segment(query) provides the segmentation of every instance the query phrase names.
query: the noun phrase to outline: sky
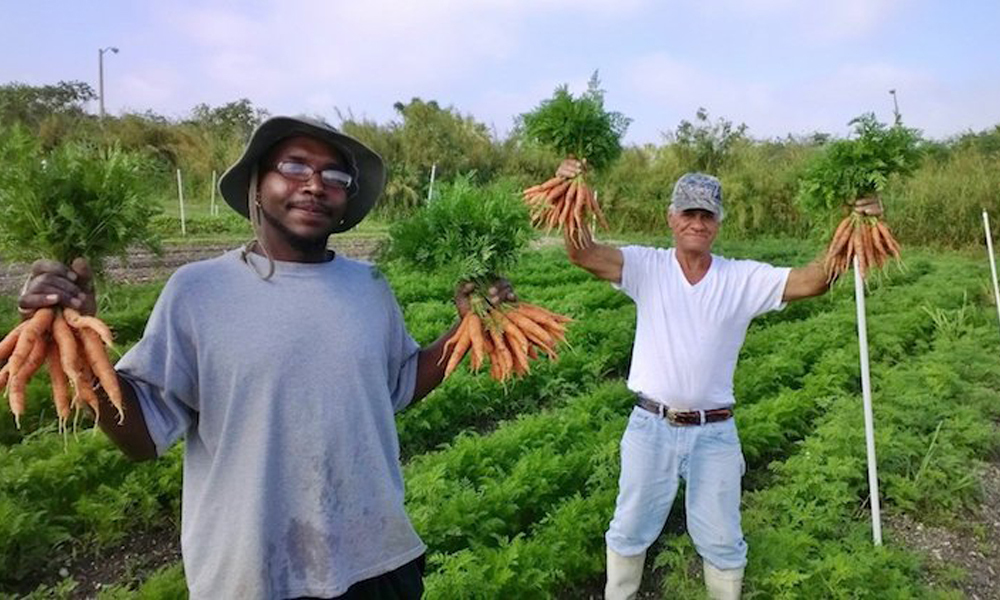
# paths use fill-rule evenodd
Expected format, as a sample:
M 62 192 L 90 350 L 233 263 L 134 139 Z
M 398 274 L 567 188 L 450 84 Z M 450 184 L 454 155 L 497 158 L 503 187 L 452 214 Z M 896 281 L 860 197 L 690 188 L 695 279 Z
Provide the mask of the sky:
M 761 139 L 822 132 L 847 135 L 849 120 L 867 111 L 891 121 L 894 96 L 906 124 L 938 139 L 1000 125 L 1000 3 L 993 0 L 851 0 L 825 1 L 757 0 L 296 0 L 48 1 L 19 2 L 0 0 L 0 83 L 52 84 L 64 80 L 85 81 L 97 90 L 99 49 L 114 45 L 120 53 L 104 53 L 105 107 L 110 114 L 150 111 L 173 118 L 184 118 L 197 103 L 218 106 L 244 97 L 273 114 L 314 114 L 336 123 L 340 114 L 386 123 L 397 118 L 392 104 L 417 97 L 439 102 L 490 126 L 500 136 L 508 134 L 517 115 L 531 110 L 563 84 L 580 93 L 596 69 L 605 92 L 605 106 L 632 119 L 625 141 L 632 144 L 658 143 L 703 106 L 712 118 L 747 124 L 749 135 Z

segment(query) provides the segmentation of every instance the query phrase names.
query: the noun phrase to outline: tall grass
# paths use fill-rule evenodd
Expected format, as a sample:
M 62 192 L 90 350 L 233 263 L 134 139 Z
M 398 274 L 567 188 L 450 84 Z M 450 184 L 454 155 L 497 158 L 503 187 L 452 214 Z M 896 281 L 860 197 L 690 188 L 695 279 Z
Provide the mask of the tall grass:
M 982 210 L 986 208 L 994 217 L 994 226 L 1000 219 L 1000 154 L 986 155 L 966 146 L 957 150 L 940 160 L 930 160 L 909 180 L 895 188 L 886 198 L 887 218 L 903 243 L 930 245 L 946 247 L 959 247 L 983 243 Z
M 831 215 L 828 222 L 812 222 L 793 201 L 807 159 L 819 150 L 824 137 L 757 141 L 740 134 L 715 149 L 709 163 L 676 136 L 658 144 L 628 147 L 614 164 L 594 177 L 594 187 L 614 231 L 662 235 L 666 230 L 665 213 L 675 181 L 684 173 L 710 163 L 722 181 L 727 216 L 722 230 L 725 239 L 753 239 L 764 236 L 825 237 L 837 215 Z M 520 137 L 517 131 L 503 138 L 454 110 L 416 99 L 397 108 L 402 120 L 383 123 L 342 117 L 341 127 L 370 144 L 385 157 L 389 173 L 387 189 L 371 216 L 386 223 L 410 216 L 427 202 L 432 165 L 436 165 L 435 190 L 462 175 L 480 186 L 498 179 L 510 179 L 525 187 L 551 177 L 562 157 Z M 950 247 L 981 244 L 981 212 L 984 207 L 1000 216 L 1000 127 L 978 133 L 970 132 L 948 140 L 926 143 L 927 157 L 910 180 L 893 182 L 884 194 L 887 221 L 902 243 Z M 174 121 L 145 112 L 98 121 L 71 117 L 49 119 L 35 134 L 48 150 L 68 141 L 89 140 L 103 146 L 115 144 L 147 156 L 151 165 L 142 193 L 163 207 L 164 219 L 179 221 L 176 169 L 182 170 L 187 216 L 216 220 L 208 214 L 213 170 L 219 174 L 240 155 L 245 136 L 240 130 L 220 130 L 196 120 Z

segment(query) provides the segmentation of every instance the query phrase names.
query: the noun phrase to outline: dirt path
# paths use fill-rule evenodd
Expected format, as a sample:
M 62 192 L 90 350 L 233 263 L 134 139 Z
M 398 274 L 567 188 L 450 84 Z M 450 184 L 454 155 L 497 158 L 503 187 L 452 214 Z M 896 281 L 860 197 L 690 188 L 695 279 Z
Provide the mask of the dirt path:
M 995 460 L 984 467 L 980 481 L 982 493 L 981 504 L 973 511 L 963 516 L 960 527 L 949 528 L 925 525 L 904 514 L 891 517 L 887 521 L 887 527 L 900 544 L 927 557 L 927 578 L 930 583 L 941 583 L 945 586 L 956 583 L 969 600 L 1000 600 L 1000 460 Z
M 111 280 L 120 283 L 142 283 L 164 279 L 181 266 L 188 263 L 217 256 L 239 245 L 235 243 L 222 244 L 214 243 L 191 245 L 173 245 L 164 247 L 161 255 L 157 256 L 147 251 L 136 251 L 131 254 L 126 262 L 116 259 L 109 259 L 106 272 Z M 377 237 L 336 240 L 333 246 L 338 252 L 347 257 L 364 260 L 371 260 L 381 240 Z M 22 263 L 10 263 L 0 262 L 0 295 L 15 295 L 24 282 L 30 266 Z

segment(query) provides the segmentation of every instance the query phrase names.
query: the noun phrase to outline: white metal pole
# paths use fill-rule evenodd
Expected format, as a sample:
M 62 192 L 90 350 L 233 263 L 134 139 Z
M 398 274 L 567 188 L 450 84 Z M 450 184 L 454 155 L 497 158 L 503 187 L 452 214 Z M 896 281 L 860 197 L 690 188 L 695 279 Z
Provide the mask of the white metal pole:
M 427 201 L 429 202 L 431 201 L 433 188 L 436 174 L 436 162 L 432 166 L 432 168 L 428 192 Z
M 992 241 L 992 237 L 988 214 L 984 208 L 983 215 L 985 233 L 991 269 L 995 297 L 995 301 L 998 313 L 998 319 L 1000 319 L 1000 286 L 998 286 L 998 280 L 997 271 Z
M 179 205 L 180 211 L 181 231 L 182 235 L 186 235 L 185 211 L 183 190 L 181 170 L 177 168 L 176 172 L 178 191 Z
M 866 440 L 869 484 L 872 519 L 873 540 L 876 546 L 882 545 L 880 506 L 874 433 L 874 422 L 872 405 L 865 305 L 865 292 L 858 259 L 855 255 L 854 260 L 855 295 L 856 299 L 860 357 Z
M 213 170 L 212 177 L 211 194 L 210 209 L 210 213 L 213 217 L 218 215 L 215 201 L 216 196 L 217 178 L 217 171 Z
M 597 227 L 596 212 L 591 211 L 591 224 L 592 240 L 596 241 L 597 239 L 596 230 L 597 232 Z M 592 190 L 595 205 L 599 201 L 598 194 L 598 190 Z
M 99 80 L 98 84 L 99 104 L 99 115 L 101 120 L 103 120 L 105 116 L 104 94 L 103 75 L 103 54 L 106 49 L 99 49 Z

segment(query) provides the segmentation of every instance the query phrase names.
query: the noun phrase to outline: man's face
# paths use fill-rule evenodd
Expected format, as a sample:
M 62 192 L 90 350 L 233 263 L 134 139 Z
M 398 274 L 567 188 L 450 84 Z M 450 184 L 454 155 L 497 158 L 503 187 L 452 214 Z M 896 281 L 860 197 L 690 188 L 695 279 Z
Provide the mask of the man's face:
M 710 252 L 713 243 L 718 233 L 720 224 L 713 212 L 700 209 L 692 209 L 679 212 L 668 212 L 668 222 L 674 237 L 674 244 L 677 249 L 686 252 L 705 253 Z
M 296 136 L 281 141 L 270 151 L 260 167 L 258 190 L 260 203 L 263 210 L 262 229 L 271 243 L 286 244 L 295 248 L 314 246 L 321 243 L 324 247 L 328 237 L 339 224 L 347 211 L 347 190 L 341 187 L 324 184 L 319 172 L 331 168 L 346 170 L 341 157 L 332 147 L 317 139 L 305 136 Z M 306 180 L 302 181 L 278 172 L 278 163 L 294 163 L 300 172 L 300 165 L 306 165 L 314 171 Z

